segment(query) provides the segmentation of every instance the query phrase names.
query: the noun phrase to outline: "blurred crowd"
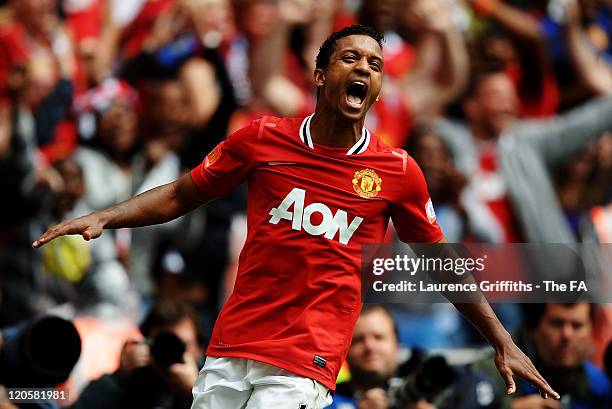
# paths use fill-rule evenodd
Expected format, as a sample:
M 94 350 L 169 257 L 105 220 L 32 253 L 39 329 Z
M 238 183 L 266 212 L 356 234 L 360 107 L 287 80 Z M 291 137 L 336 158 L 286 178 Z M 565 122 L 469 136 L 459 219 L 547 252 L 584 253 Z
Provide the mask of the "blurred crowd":
M 140 325 L 153 315 L 170 316 L 159 325 L 168 330 L 187 316 L 194 327 L 182 341 L 204 347 L 215 318 L 233 285 L 239 251 L 246 235 L 244 188 L 174 221 L 162 225 L 105 232 L 101 238 L 88 243 L 79 236 L 64 236 L 36 251 L 30 245 L 48 226 L 113 204 L 172 180 L 198 164 L 205 155 L 230 133 L 262 115 L 299 116 L 313 113 L 317 95 L 312 76 L 315 57 L 323 40 L 334 30 L 353 23 L 368 24 L 384 34 L 385 77 L 380 99 L 368 113 L 365 126 L 391 145 L 408 150 L 423 170 L 441 227 L 450 242 L 513 243 L 521 242 L 612 243 L 612 1 L 606 0 L 1 0 L 0 11 L 0 330 L 50 311 L 73 321 L 82 341 L 81 357 L 67 383 L 73 404 L 90 381 L 108 387 L 125 372 L 147 364 L 149 353 L 130 346 L 147 338 Z M 483 342 L 449 306 L 433 305 L 421 308 L 394 307 L 398 340 L 404 347 L 457 348 L 480 346 Z M 611 309 L 604 306 L 592 315 L 592 335 L 585 357 L 601 368 L 604 348 L 612 336 Z M 526 314 L 516 304 L 495 306 L 507 329 L 521 329 Z M 195 353 L 178 368 L 172 367 L 171 385 L 187 384 L 200 357 Z

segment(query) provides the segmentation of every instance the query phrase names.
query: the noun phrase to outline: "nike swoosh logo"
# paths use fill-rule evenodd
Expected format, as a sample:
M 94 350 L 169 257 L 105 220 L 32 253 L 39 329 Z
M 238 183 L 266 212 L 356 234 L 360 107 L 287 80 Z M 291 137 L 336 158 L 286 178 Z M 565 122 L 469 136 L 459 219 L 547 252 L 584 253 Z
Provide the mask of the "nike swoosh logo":
M 297 165 L 297 163 L 293 162 L 276 162 L 272 161 L 274 162 L 267 162 L 269 166 L 270 165 L 272 166 L 279 165 Z

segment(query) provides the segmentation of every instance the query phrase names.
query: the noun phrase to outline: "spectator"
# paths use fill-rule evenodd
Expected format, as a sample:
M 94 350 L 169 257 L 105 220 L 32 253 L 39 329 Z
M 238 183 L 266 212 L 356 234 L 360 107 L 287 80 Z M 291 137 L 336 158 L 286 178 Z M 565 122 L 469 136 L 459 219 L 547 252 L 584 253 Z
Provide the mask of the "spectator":
M 156 80 L 152 79 L 147 82 L 142 93 L 144 102 L 142 119 L 144 123 L 142 127 L 145 138 L 159 141 L 166 145 L 170 151 L 179 152 L 185 148 L 186 143 L 187 121 L 187 99 L 185 90 L 182 83 L 178 79 L 171 78 L 163 80 Z
M 404 146 L 412 126 L 442 113 L 447 105 L 456 98 L 466 85 L 469 72 L 469 63 L 466 47 L 461 35 L 452 23 L 451 16 L 452 11 L 444 7 L 444 2 L 438 0 L 430 1 L 372 1 L 368 0 L 363 2 L 357 14 L 360 22 L 371 26 L 385 34 L 386 45 L 384 49 L 386 82 L 383 87 L 380 100 L 368 113 L 366 124 L 387 143 L 393 146 Z
M 521 381 L 517 382 L 517 392 L 513 397 L 506 397 L 502 407 L 515 409 L 526 408 L 562 408 L 567 409 L 588 408 L 597 409 L 609 407 L 612 403 L 612 386 L 604 373 L 589 361 L 589 355 L 593 346 L 592 329 L 593 318 L 596 306 L 585 301 L 574 304 L 526 304 L 526 318 L 523 326 L 516 335 L 517 343 L 524 349 L 543 376 L 550 380 L 550 384 L 559 392 L 562 397 L 560 401 L 541 400 L 537 391 Z
M 10 1 L 12 16 L 7 23 L 0 26 L 0 49 L 5 51 L 0 63 L 0 94 L 4 97 L 18 89 L 22 104 L 26 105 L 31 110 L 35 120 L 37 142 L 39 146 L 46 146 L 44 153 L 50 161 L 65 157 L 75 145 L 75 135 L 67 117 L 75 84 L 75 62 L 72 41 L 58 15 L 55 0 L 36 1 L 32 0 Z
M 486 241 L 486 237 L 481 237 L 476 226 L 471 226 L 467 220 L 460 197 L 464 188 L 468 181 L 456 168 L 447 146 L 431 127 L 422 125 L 416 128 L 411 134 L 407 151 L 415 160 L 423 171 L 434 206 L 438 223 L 450 243 L 459 243 L 466 240 Z M 467 345 L 472 340 L 480 342 L 479 338 L 472 329 L 449 304 L 430 303 L 426 304 L 396 305 L 392 310 L 399 325 L 400 342 L 422 348 L 461 347 Z
M 129 298 L 129 284 L 127 274 L 123 266 L 119 263 L 114 243 L 110 235 L 100 241 L 87 243 L 76 237 L 71 237 L 66 241 L 50 249 L 43 255 L 43 261 L 48 271 L 64 278 L 64 280 L 75 285 L 74 297 L 72 301 L 82 314 L 86 311 L 92 315 L 100 305 L 116 307 L 118 312 L 124 309 Z M 87 214 L 92 211 L 83 200 L 85 188 L 82 169 L 74 159 L 68 159 L 55 163 L 54 167 L 62 178 L 63 186 L 61 190 L 57 192 L 52 216 L 54 220 Z M 88 261 L 79 267 L 78 259 L 86 259 Z
M 585 99 L 591 93 L 607 92 L 612 86 L 610 82 L 610 63 L 605 61 L 607 53 L 609 61 L 609 50 L 602 39 L 610 36 L 610 24 L 609 7 L 597 1 L 583 1 L 573 0 L 562 3 L 549 1 L 535 2 L 525 10 L 502 0 L 489 1 L 471 0 L 470 2 L 475 9 L 502 26 L 516 38 L 535 51 L 535 56 L 531 61 L 543 67 L 546 77 L 550 75 L 548 66 L 554 64 L 554 72 L 561 95 L 560 107 L 565 108 Z M 598 40 L 590 42 L 587 36 L 581 36 L 582 27 L 581 14 L 594 30 L 599 32 Z M 575 72 L 573 72 L 570 63 L 574 64 Z M 597 58 L 599 53 L 603 58 Z M 587 74 L 588 69 L 592 72 Z
M 393 318 L 388 311 L 381 307 L 365 307 L 357 321 L 347 359 L 351 373 L 351 379 L 350 383 L 338 385 L 337 393 L 334 398 L 334 402 L 331 407 L 344 408 L 345 402 L 352 403 L 353 407 L 369 407 L 389 408 L 389 402 L 386 390 L 389 379 L 396 375 L 399 362 L 399 347 L 397 330 Z
M 461 242 L 470 231 L 466 224 L 465 215 L 460 203 L 459 198 L 463 189 L 467 183 L 467 179 L 456 169 L 449 151 L 444 141 L 436 135 L 431 127 L 423 126 L 415 129 L 410 138 L 410 142 L 407 150 L 419 165 L 424 174 L 436 213 L 437 220 L 450 243 Z M 474 237 L 479 238 L 476 232 Z
M 170 10 L 174 4 L 174 0 L 151 1 L 147 0 L 137 0 L 129 2 L 111 1 L 107 3 L 106 9 L 103 20 L 98 48 L 92 63 L 92 76 L 95 83 L 99 83 L 106 78 L 113 76 L 115 66 L 127 58 L 133 57 L 141 51 L 145 40 L 151 32 L 155 21 Z
M 75 153 L 75 158 L 83 169 L 86 189 L 84 198 L 88 206 L 95 210 L 114 202 L 127 199 L 132 193 L 132 183 L 131 168 L 138 146 L 138 122 L 136 106 L 138 96 L 128 85 L 115 80 L 108 80 L 75 102 L 77 111 L 84 112 L 93 112 L 95 116 L 95 124 L 93 128 L 95 135 L 91 141 L 92 147 L 81 146 Z
M 610 201 L 610 195 L 612 187 L 611 177 L 612 173 L 612 134 L 607 133 L 588 145 L 587 149 L 561 165 L 557 171 L 556 178 L 556 187 L 559 200 L 567 221 L 575 237 L 580 238 L 583 231 L 587 228 L 586 224 L 595 223 L 590 216 L 592 210 Z M 600 241 L 605 243 L 605 238 L 601 237 Z
M 522 117 L 537 117 L 546 118 L 555 114 L 560 104 L 560 90 L 544 36 L 540 31 L 538 24 L 538 17 L 545 6 L 546 1 L 534 5 L 527 11 L 518 8 L 507 2 L 499 1 L 487 5 L 482 1 L 474 0 L 469 2 L 478 13 L 487 17 L 486 23 L 494 22 L 495 24 L 488 24 L 489 28 L 477 41 L 483 48 L 484 53 L 480 58 L 487 62 L 498 60 L 503 66 L 505 71 L 514 83 L 519 99 L 519 112 Z
M 147 98 L 155 98 L 156 87 L 150 82 L 170 83 L 174 80 L 179 82 L 182 96 L 181 113 L 184 130 L 187 134 L 181 155 L 181 160 L 186 167 L 194 166 L 225 136 L 230 117 L 235 109 L 234 96 L 222 55 L 226 45 L 235 34 L 228 1 L 188 0 L 180 0 L 161 14 L 147 37 L 139 53 L 124 62 L 118 70 L 118 75 L 140 90 L 144 90 L 143 99 L 145 110 L 148 105 L 156 106 L 147 102 Z
M 26 388 L 54 388 L 67 380 L 81 354 L 81 339 L 74 325 L 71 321 L 52 315 L 44 315 L 21 322 L 14 326 L 1 329 L 0 334 L 2 341 L 0 348 L 0 387 L 21 389 Z M 34 399 L 29 398 L 30 402 L 19 402 L 17 407 L 23 407 L 43 409 L 57 409 L 60 398 Z M 2 391 L 0 391 L 0 402 L 2 402 Z
M 475 198 L 471 206 L 465 206 L 469 220 L 488 227 L 491 242 L 519 242 L 525 239 L 531 242 L 571 242 L 575 240 L 562 214 L 559 203 L 554 194 L 550 168 L 586 146 L 590 142 L 612 127 L 612 98 L 605 98 L 591 102 L 551 121 L 517 121 L 517 97 L 515 89 L 507 75 L 502 71 L 496 69 L 475 73 L 470 91 L 462 103 L 468 120 L 466 125 L 443 120 L 438 121 L 435 126 L 436 132 L 444 138 L 457 160 L 458 169 L 471 179 L 466 189 L 467 196 Z
M 96 135 L 92 141 L 92 147 L 80 147 L 74 157 L 82 167 L 86 184 L 85 201 L 90 208 L 97 209 L 111 202 L 125 200 L 129 196 L 168 182 L 180 175 L 180 161 L 175 150 L 181 142 L 181 129 L 185 128 L 177 114 L 183 105 L 183 94 L 179 83 L 168 82 L 159 89 L 157 104 L 158 118 L 150 125 L 159 127 L 149 129 L 147 140 L 140 142 L 137 110 L 137 93 L 126 84 L 120 81 L 109 79 L 81 99 L 77 100 L 77 107 L 82 110 L 92 109 L 96 114 Z M 175 231 L 177 221 L 163 225 L 137 229 L 127 235 L 125 231 L 117 232 L 117 244 L 120 258 L 128 268 L 131 281 L 147 304 L 154 293 L 151 271 L 155 255 L 155 248 L 164 235 Z M 151 115 L 152 107 L 146 109 L 147 115 Z
M 282 0 L 275 4 L 259 0 L 238 0 L 233 2 L 237 27 L 241 32 L 232 42 L 226 56 L 226 63 L 239 105 L 246 107 L 247 115 L 255 117 L 263 113 L 276 113 L 288 116 L 298 115 L 309 111 L 310 105 L 307 97 L 312 93 L 311 81 L 305 81 L 304 69 L 294 63 L 300 59 L 289 47 L 292 29 L 308 23 L 312 15 L 313 8 L 310 2 L 297 2 Z
M 41 257 L 33 252 L 27 242 L 32 234 L 47 225 L 48 215 L 46 208 L 50 200 L 50 193 L 62 189 L 62 179 L 53 168 L 47 167 L 41 159 L 36 142 L 34 120 L 27 106 L 19 104 L 25 89 L 20 89 L 13 99 L 0 104 L 0 175 L 0 190 L 3 194 L 2 215 L 0 222 L 0 267 L 2 274 L 0 285 L 3 290 L 3 303 L 0 312 L 0 324 L 12 324 L 30 318 L 37 313 L 43 312 L 52 305 L 47 289 L 48 280 L 41 267 Z
M 412 40 L 416 47 L 415 65 L 402 78 L 399 89 L 405 104 L 416 121 L 423 121 L 443 113 L 447 105 L 453 102 L 464 90 L 468 82 L 470 66 L 466 45 L 460 32 L 455 26 L 452 17 L 453 9 L 441 0 L 429 1 L 424 0 L 410 1 L 403 1 L 398 2 L 398 31 L 406 39 Z
M 432 399 L 439 407 L 423 398 L 406 406 L 397 406 L 402 400 L 402 391 L 406 386 L 407 379 L 412 372 L 416 370 L 413 362 L 421 361 L 421 356 L 414 351 L 414 358 L 400 366 L 399 357 L 398 331 L 392 315 L 382 306 L 366 306 L 359 316 L 347 358 L 351 373 L 351 382 L 338 385 L 332 409 L 385 409 L 389 408 L 400 409 L 432 409 L 437 407 L 444 408 L 495 408 L 492 385 L 483 375 L 462 367 L 451 369 L 456 374 L 447 391 Z
M 199 322 L 191 306 L 179 301 L 157 300 L 141 325 L 142 335 L 147 338 L 135 339 L 126 343 L 122 352 L 119 369 L 115 373 L 105 375 L 89 384 L 81 394 L 78 400 L 70 407 L 74 409 L 126 409 L 160 407 L 170 409 L 189 408 L 191 404 L 191 388 L 196 379 L 201 362 L 201 341 L 199 337 Z M 168 331 L 176 336 L 180 340 L 178 349 L 183 351 L 175 362 L 169 363 L 162 359 L 171 347 L 177 348 L 174 342 L 165 344 L 166 351 L 155 351 L 155 342 L 159 344 L 162 336 L 167 338 Z
M 588 14 L 591 32 L 599 32 L 610 42 L 612 35 L 612 13 L 608 7 L 607 12 L 605 6 L 599 5 L 597 1 L 584 1 L 572 0 L 567 2 L 565 10 L 566 18 L 565 30 L 567 39 L 567 44 L 570 60 L 578 77 L 593 94 L 612 94 L 612 45 L 608 44 L 608 49 L 603 49 L 603 46 L 595 47 L 593 39 L 588 39 L 588 32 L 583 25 L 583 14 Z

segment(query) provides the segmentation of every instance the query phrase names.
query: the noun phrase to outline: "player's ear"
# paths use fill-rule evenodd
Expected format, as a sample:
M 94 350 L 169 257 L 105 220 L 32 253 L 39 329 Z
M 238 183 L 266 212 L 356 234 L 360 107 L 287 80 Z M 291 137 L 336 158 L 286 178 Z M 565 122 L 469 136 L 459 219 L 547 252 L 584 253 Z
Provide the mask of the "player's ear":
M 321 87 L 325 85 L 325 74 L 324 70 L 320 68 L 316 68 L 314 71 L 314 80 L 315 84 L 317 87 Z

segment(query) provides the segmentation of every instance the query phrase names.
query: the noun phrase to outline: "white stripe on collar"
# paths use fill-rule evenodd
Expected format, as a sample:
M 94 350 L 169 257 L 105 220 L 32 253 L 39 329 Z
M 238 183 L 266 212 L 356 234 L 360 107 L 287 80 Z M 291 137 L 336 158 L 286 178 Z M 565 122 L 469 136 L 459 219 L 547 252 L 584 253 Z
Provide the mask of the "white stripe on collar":
M 314 114 L 310 115 L 304 119 L 300 128 L 300 138 L 309 148 L 314 149 L 314 147 L 310 131 L 310 122 Z
M 362 135 L 360 139 L 349 149 L 346 155 L 354 155 L 363 153 L 368 147 L 370 142 L 371 136 L 370 131 L 364 127 L 362 129 Z M 309 148 L 314 149 L 314 145 L 312 141 L 312 138 L 310 130 L 310 126 L 311 120 L 314 114 L 312 114 L 303 119 L 299 132 L 299 136 L 303 143 L 309 147 Z
M 362 129 L 362 136 L 355 144 L 347 153 L 347 157 L 348 155 L 359 154 L 365 151 L 369 145 L 370 139 L 370 133 L 365 127 L 363 128 Z

